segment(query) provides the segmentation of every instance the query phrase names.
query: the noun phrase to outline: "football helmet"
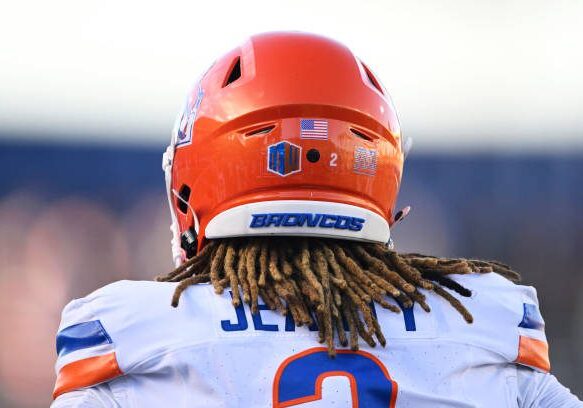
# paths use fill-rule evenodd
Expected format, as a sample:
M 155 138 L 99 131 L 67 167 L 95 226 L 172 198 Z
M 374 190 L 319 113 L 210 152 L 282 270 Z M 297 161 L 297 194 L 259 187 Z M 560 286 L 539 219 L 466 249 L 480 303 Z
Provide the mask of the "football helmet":
M 206 239 L 256 235 L 307 235 L 387 243 L 391 237 L 389 227 L 394 220 L 394 208 L 401 180 L 406 142 L 403 138 L 395 109 L 387 92 L 370 69 L 344 45 L 324 37 L 299 32 L 280 32 L 254 36 L 216 61 L 189 92 L 184 108 L 177 118 L 163 162 L 172 221 L 172 250 L 176 266 L 202 248 Z

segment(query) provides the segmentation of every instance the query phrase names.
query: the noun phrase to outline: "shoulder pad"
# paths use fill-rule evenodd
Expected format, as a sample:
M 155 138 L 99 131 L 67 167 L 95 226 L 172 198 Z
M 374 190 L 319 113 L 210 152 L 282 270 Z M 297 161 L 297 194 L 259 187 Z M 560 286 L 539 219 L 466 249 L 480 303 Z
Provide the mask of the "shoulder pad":
M 193 341 L 194 336 L 204 337 L 206 321 L 191 310 L 205 310 L 207 297 L 214 296 L 212 288 L 199 288 L 200 296 L 188 296 L 183 298 L 178 308 L 171 307 L 171 298 L 177 284 L 148 281 L 119 281 L 102 288 L 82 299 L 74 300 L 65 307 L 57 337 L 57 350 L 58 356 L 56 364 L 57 380 L 54 392 L 54 397 L 70 391 L 110 381 L 121 375 L 138 372 L 148 369 L 147 363 L 151 357 L 181 342 Z M 182 327 L 186 330 L 177 331 L 175 327 Z
M 474 323 L 466 329 L 461 328 L 461 324 L 455 326 L 458 330 L 455 335 L 462 336 L 472 343 L 501 355 L 508 362 L 524 365 L 543 372 L 548 372 L 550 368 L 547 342 L 544 330 L 544 321 L 540 313 L 536 290 L 532 287 L 515 284 L 495 273 L 483 274 L 465 275 L 453 278 L 461 284 L 472 291 L 472 297 L 464 300 L 465 304 L 474 316 Z
M 544 321 L 540 312 L 536 290 L 532 287 L 523 287 L 525 289 L 522 301 L 522 317 L 518 325 L 518 333 L 519 341 L 517 355 L 515 362 L 538 370 L 544 372 L 550 372 L 550 366 L 548 346 L 544 329 L 545 325 Z
M 90 296 L 72 301 L 63 309 L 61 324 L 56 339 L 57 362 L 55 367 L 57 378 L 53 394 L 53 398 L 70 391 L 99 384 L 110 380 L 123 374 L 118 364 L 114 342 L 98 316 L 93 313 L 92 303 L 95 301 Z

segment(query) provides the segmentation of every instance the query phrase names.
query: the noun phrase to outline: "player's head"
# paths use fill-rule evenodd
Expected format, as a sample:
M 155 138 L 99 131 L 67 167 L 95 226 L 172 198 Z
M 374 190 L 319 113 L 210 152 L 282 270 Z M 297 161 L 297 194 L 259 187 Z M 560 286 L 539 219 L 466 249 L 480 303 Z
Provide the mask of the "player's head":
M 256 314 L 260 297 L 269 308 L 291 314 L 297 325 L 317 322 L 321 341 L 326 341 L 330 354 L 334 354 L 334 340 L 357 349 L 359 336 L 372 346 L 375 338 L 384 346 L 384 337 L 370 306 L 371 301 L 396 312 L 416 302 L 429 312 L 422 289 L 431 290 L 446 299 L 470 323 L 473 317 L 443 286 L 465 297 L 471 293 L 447 276 L 452 273 L 497 272 L 515 280 L 518 276 L 505 265 L 460 259 L 453 260 L 414 254 L 398 254 L 389 247 L 390 226 L 395 220 L 394 208 L 400 184 L 407 141 L 403 139 L 395 110 L 385 89 L 369 68 L 345 46 L 324 37 L 298 33 L 275 33 L 255 36 L 215 62 L 192 89 L 174 128 L 172 139 L 163 160 L 172 219 L 172 250 L 177 269 L 157 280 L 179 282 L 172 303 L 177 306 L 180 295 L 190 285 L 210 281 L 218 293 L 231 286 L 234 304 L 248 303 Z M 349 325 L 349 340 L 344 330 L 344 321 Z
M 345 46 L 328 38 L 304 33 L 289 32 L 257 35 L 217 60 L 196 83 L 189 93 L 183 110 L 178 117 L 164 162 L 173 227 L 173 256 L 177 265 L 202 248 L 207 239 L 241 236 L 281 235 L 332 237 L 387 244 L 402 173 L 405 144 L 394 107 L 387 92 L 370 68 Z

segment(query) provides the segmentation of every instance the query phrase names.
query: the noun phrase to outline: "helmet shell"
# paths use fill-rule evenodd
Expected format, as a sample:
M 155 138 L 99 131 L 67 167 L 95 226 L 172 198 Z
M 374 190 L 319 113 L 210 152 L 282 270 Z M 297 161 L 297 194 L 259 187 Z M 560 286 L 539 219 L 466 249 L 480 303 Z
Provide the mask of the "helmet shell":
M 294 32 L 258 34 L 216 61 L 189 93 L 185 107 L 175 126 L 170 148 L 169 182 L 169 201 L 179 234 L 194 227 L 198 235 L 199 250 L 206 238 L 248 235 L 313 235 L 386 242 L 401 179 L 404 158 L 399 122 L 389 95 L 371 71 L 345 45 L 321 36 Z

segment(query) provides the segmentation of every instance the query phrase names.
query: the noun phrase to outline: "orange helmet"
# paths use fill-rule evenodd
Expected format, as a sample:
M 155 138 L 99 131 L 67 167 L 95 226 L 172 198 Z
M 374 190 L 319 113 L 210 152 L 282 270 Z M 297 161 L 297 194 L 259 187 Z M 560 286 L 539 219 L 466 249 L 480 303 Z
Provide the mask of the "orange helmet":
M 186 105 L 176 121 L 170 145 L 164 155 L 163 163 L 172 218 L 172 245 L 175 264 L 179 264 L 202 248 L 205 239 L 255 235 L 307 235 L 379 242 L 389 242 L 394 207 L 400 184 L 404 159 L 403 141 L 397 116 L 389 95 L 369 68 L 346 47 L 332 40 L 311 34 L 285 32 L 257 35 L 216 61 L 200 79 L 188 95 Z

